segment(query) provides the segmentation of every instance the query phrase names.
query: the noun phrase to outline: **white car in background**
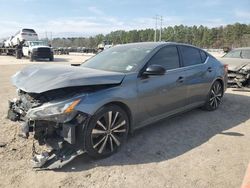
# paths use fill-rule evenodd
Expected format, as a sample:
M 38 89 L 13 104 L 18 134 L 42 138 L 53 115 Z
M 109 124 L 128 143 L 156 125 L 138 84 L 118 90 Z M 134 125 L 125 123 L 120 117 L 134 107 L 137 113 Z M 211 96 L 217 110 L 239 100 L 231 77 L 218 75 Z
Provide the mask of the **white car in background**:
M 11 40 L 11 43 L 12 47 L 16 47 L 15 46 L 20 44 L 20 42 L 25 41 L 23 40 L 28 41 L 36 41 L 38 40 L 38 36 L 34 29 L 28 29 L 22 28 L 24 29 L 19 30 L 14 36 Z

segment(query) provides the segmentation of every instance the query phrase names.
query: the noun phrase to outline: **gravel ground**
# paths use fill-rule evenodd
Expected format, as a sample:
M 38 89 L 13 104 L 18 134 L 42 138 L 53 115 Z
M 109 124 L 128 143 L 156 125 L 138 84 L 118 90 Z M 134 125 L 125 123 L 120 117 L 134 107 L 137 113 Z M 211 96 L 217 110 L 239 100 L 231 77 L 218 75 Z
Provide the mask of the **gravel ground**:
M 0 118 L 1 124 L 0 143 L 6 143 L 6 146 L 0 148 L 0 187 L 155 187 L 207 188 L 205 187 L 231 188 L 240 187 L 246 169 L 250 158 L 250 149 L 249 145 L 250 135 L 250 92 L 239 92 L 228 89 L 223 100 L 222 104 L 218 110 L 213 112 L 208 112 L 197 109 L 178 116 L 174 118 L 162 121 L 139 130 L 129 137 L 128 141 L 122 149 L 116 154 L 111 157 L 101 160 L 91 160 L 88 156 L 84 155 L 80 156 L 62 169 L 54 171 L 36 171 L 31 168 L 30 164 L 32 140 L 31 137 L 27 140 L 17 136 L 18 132 L 18 123 L 13 123 L 6 119 L 7 104 L 7 100 L 16 96 L 15 89 L 10 82 L 10 76 L 30 63 L 28 59 L 17 60 L 13 57 L 0 56 Z M 55 63 L 66 64 L 82 62 L 87 56 L 63 56 L 55 56 Z M 45 62 L 35 62 L 36 64 Z

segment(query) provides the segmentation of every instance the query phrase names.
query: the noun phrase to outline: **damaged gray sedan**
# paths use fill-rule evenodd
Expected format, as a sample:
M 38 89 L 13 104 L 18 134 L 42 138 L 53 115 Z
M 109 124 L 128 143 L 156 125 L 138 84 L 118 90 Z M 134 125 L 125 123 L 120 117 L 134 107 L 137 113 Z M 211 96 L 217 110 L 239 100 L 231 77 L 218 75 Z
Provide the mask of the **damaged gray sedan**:
M 110 48 L 98 54 L 79 66 L 47 65 L 36 65 L 30 66 L 16 73 L 12 78 L 12 82 L 18 89 L 19 98 L 9 102 L 8 118 L 14 121 L 21 121 L 24 134 L 28 136 L 30 131 L 34 133 L 34 138 L 42 145 L 46 144 L 53 148 L 49 153 L 34 156 L 35 167 L 46 168 L 58 168 L 69 162 L 78 155 L 85 152 L 96 159 L 109 156 L 118 150 L 127 138 L 128 134 L 136 129 L 173 115 L 195 108 L 200 107 L 210 111 L 218 108 L 227 86 L 227 68 L 212 56 L 201 49 L 189 45 L 163 42 L 157 43 L 151 43 L 138 43 L 122 45 Z
M 228 53 L 226 54 L 220 59 L 222 63 L 224 63 L 228 65 L 228 87 L 239 88 L 246 87 L 250 87 L 250 47 L 247 47 L 243 48 L 238 48 L 234 49 Z

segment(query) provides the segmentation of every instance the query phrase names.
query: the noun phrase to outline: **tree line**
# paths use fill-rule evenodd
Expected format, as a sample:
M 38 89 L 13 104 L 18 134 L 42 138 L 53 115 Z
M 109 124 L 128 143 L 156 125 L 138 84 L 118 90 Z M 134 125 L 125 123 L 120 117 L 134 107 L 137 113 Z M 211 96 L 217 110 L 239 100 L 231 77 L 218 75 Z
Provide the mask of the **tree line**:
M 197 26 L 186 26 L 182 25 L 170 26 L 162 29 L 162 41 L 168 41 L 186 43 L 194 45 L 203 48 L 219 48 L 228 47 L 232 48 L 250 46 L 250 24 L 244 24 L 237 23 L 224 26 L 209 28 L 203 25 Z M 51 42 L 53 47 L 79 47 L 96 48 L 98 44 L 104 41 L 110 41 L 114 44 L 122 44 L 134 42 L 140 42 L 153 41 L 154 37 L 155 29 L 143 29 L 141 30 L 131 30 L 129 31 L 119 30 L 111 32 L 105 35 L 99 34 L 95 36 L 87 37 L 55 38 Z M 157 36 L 159 36 L 159 30 L 157 30 Z

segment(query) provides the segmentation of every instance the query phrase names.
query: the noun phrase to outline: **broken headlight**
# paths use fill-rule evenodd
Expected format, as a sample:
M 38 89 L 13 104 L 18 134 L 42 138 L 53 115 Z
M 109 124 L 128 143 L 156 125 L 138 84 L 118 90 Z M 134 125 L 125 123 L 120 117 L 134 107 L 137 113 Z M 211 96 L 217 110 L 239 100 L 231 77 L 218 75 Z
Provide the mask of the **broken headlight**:
M 43 120 L 54 121 L 59 123 L 63 123 L 69 121 L 74 118 L 77 113 L 78 112 L 74 110 L 75 106 L 82 100 L 80 99 L 76 99 L 78 100 L 59 102 L 59 103 L 43 105 L 39 107 L 35 108 L 29 110 L 26 116 L 27 116 L 27 118 L 34 120 Z

